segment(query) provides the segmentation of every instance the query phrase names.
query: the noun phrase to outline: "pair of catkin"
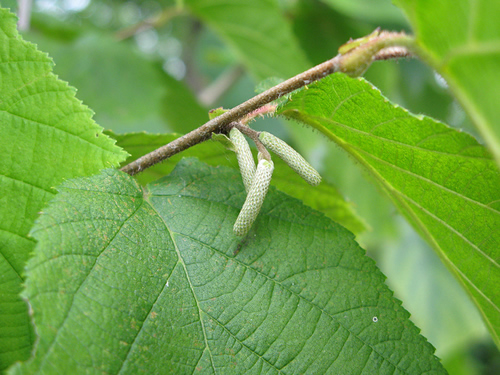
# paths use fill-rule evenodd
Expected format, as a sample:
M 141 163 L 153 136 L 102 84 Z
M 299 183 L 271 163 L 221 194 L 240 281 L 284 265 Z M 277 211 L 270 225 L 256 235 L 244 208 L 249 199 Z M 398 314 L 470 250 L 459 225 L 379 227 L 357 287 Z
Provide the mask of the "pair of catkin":
M 243 236 L 247 234 L 260 211 L 269 187 L 274 167 L 273 161 L 264 159 L 259 153 L 259 160 L 256 168 L 255 163 L 249 146 L 243 134 L 236 128 L 232 128 L 230 132 L 230 139 L 234 146 L 244 185 L 247 192 L 247 196 L 243 206 L 233 227 L 233 232 L 239 236 Z M 314 186 L 318 185 L 321 181 L 321 177 L 317 171 L 298 153 L 286 143 L 268 132 L 260 132 L 259 139 L 265 147 L 272 151 L 277 155 L 305 180 L 310 184 Z

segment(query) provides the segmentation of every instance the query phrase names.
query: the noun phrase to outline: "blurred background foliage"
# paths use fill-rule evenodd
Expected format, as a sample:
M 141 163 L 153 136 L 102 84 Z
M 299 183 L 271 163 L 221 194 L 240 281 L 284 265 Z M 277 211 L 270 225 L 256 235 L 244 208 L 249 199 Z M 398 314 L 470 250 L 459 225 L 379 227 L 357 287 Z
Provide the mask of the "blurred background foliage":
M 256 85 L 267 77 L 286 78 L 336 55 L 338 47 L 349 39 L 364 36 L 379 26 L 385 29 L 411 31 L 402 13 L 388 0 L 245 0 L 222 5 L 206 0 L 134 0 L 35 0 L 19 7 L 30 10 L 30 19 L 21 31 L 25 39 L 37 44 L 40 50 L 48 52 L 55 62 L 55 73 L 78 89 L 78 98 L 95 111 L 95 122 L 115 133 L 144 131 L 155 133 L 187 132 L 206 122 L 208 109 L 221 106 L 230 108 L 253 96 Z M 466 294 L 433 252 L 399 215 L 389 201 L 367 179 L 360 168 L 341 150 L 318 134 L 300 125 L 266 117 L 254 123 L 256 130 L 265 129 L 288 141 L 319 169 L 325 179 L 335 185 L 352 204 L 369 229 L 356 238 L 387 276 L 387 281 L 424 335 L 436 348 L 450 374 L 500 374 L 500 354 L 488 336 L 480 317 Z M 419 60 L 378 62 L 365 75 L 387 98 L 415 113 L 422 113 L 477 135 L 459 105 L 450 95 L 443 79 Z M 1 5 L 18 11 L 18 1 L 2 1 Z

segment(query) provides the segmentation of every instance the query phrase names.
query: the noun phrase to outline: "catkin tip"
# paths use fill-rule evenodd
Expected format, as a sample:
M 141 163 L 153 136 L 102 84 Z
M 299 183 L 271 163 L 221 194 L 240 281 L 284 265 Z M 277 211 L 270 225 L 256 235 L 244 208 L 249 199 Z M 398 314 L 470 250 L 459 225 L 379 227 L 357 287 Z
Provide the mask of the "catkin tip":
M 321 176 L 301 155 L 285 142 L 272 134 L 267 132 L 260 132 L 259 138 L 266 147 L 277 155 L 291 168 L 312 186 L 317 186 L 321 181 Z

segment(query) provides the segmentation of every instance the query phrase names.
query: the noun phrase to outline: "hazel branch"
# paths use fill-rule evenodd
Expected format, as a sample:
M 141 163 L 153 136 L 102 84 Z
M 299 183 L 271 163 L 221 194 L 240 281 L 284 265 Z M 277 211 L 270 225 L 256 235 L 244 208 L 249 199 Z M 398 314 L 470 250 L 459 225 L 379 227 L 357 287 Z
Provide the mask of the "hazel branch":
M 403 33 L 382 31 L 377 30 L 369 36 L 349 42 L 340 48 L 342 53 L 265 91 L 211 120 L 200 127 L 175 140 L 170 143 L 159 148 L 121 168 L 123 172 L 134 175 L 188 148 L 211 138 L 212 133 L 219 133 L 228 134 L 233 122 L 237 122 L 248 114 L 273 101 L 287 94 L 336 72 L 343 72 L 352 76 L 360 76 L 374 60 L 381 59 L 407 57 L 413 54 L 414 46 L 413 38 Z

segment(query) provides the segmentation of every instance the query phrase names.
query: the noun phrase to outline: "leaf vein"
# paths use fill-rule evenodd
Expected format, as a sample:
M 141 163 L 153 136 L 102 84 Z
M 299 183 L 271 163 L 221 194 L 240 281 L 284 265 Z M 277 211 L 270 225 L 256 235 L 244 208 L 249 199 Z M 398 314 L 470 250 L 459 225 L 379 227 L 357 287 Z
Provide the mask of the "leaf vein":
M 182 233 L 176 232 L 179 235 L 190 239 L 208 248 L 217 253 L 224 258 L 228 258 L 238 263 L 245 268 L 249 268 L 258 274 L 266 278 L 273 283 L 277 284 L 285 290 L 296 296 L 300 300 L 302 300 L 319 310 L 327 316 L 339 323 L 340 326 L 347 331 L 347 332 L 365 345 L 369 347 L 375 352 L 382 358 L 388 362 L 388 363 L 402 371 L 404 374 L 404 370 L 400 368 L 395 364 L 388 358 L 384 357 L 382 354 L 377 352 L 374 347 L 356 335 L 351 332 L 350 329 L 344 326 L 341 321 L 334 318 L 336 314 L 332 314 L 325 310 L 321 307 L 313 302 L 308 300 L 299 294 L 295 292 L 288 287 L 282 284 L 282 282 L 272 278 L 268 275 L 246 264 L 235 258 L 231 258 L 226 254 L 219 250 L 195 238 L 189 236 Z M 205 313 L 209 315 L 206 311 Z
M 50 344 L 45 352 L 41 361 L 35 373 L 35 374 L 39 374 L 41 372 L 44 365 L 47 361 L 51 352 L 56 344 L 57 339 L 61 331 L 61 328 L 65 325 L 70 313 L 74 307 L 74 303 L 75 297 L 79 292 L 84 284 L 87 278 L 83 278 L 80 284 L 71 297 L 71 300 L 69 304 L 69 309 L 65 313 L 61 323 L 57 328 L 56 332 Z M 134 211 L 130 216 L 125 219 L 122 224 L 117 230 L 115 234 L 111 237 L 106 245 L 102 249 L 100 253 L 96 256 L 93 264 L 89 269 L 87 277 L 89 275 L 95 266 L 99 257 L 100 257 L 106 248 L 107 248 L 120 232 L 123 227 L 138 211 L 144 203 L 144 200 Z

